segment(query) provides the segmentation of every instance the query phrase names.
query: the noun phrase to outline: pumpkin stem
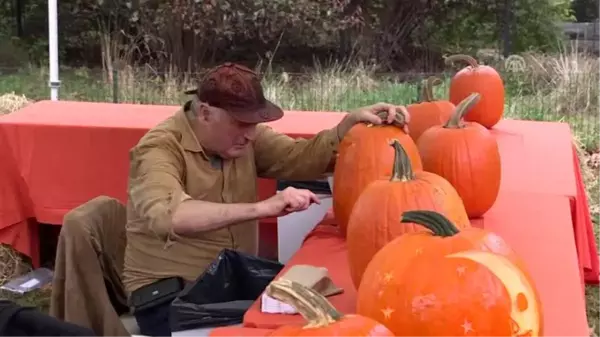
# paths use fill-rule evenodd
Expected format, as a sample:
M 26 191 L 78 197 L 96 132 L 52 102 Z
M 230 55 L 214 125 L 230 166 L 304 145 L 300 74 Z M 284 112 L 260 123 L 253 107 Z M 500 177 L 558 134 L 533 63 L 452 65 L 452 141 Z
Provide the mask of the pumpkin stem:
M 267 295 L 275 299 L 294 307 L 309 323 L 303 327 L 307 329 L 325 327 L 341 319 L 343 315 L 322 295 L 313 289 L 304 286 L 299 283 L 287 279 L 281 278 L 270 283 L 266 290 Z
M 458 55 L 453 55 L 445 57 L 445 64 L 450 65 L 452 65 L 454 62 L 461 61 L 468 63 L 472 68 L 475 68 L 479 66 L 478 62 L 476 59 L 471 56 L 462 54 L 456 54 Z
M 414 223 L 423 226 L 432 231 L 434 236 L 449 237 L 458 234 L 459 232 L 458 228 L 446 217 L 442 214 L 434 211 L 422 210 L 416 211 L 407 211 L 402 214 L 401 223 Z
M 414 174 L 410 160 L 408 155 L 403 147 L 397 139 L 394 139 L 390 144 L 394 149 L 395 153 L 392 174 L 390 181 L 408 181 L 414 179 Z
M 434 100 L 433 93 L 433 87 L 441 84 L 442 80 L 440 78 L 433 76 L 429 76 L 424 82 L 422 92 L 423 101 L 428 102 L 430 102 Z
M 397 113 L 392 123 L 390 124 L 386 124 L 384 123 L 379 126 L 388 125 L 393 125 L 402 129 L 406 123 L 405 119 L 403 114 L 399 114 Z M 381 111 L 375 114 L 384 121 L 387 120 L 388 112 L 386 111 Z M 372 127 L 376 125 L 370 123 L 366 125 L 369 127 Z
M 481 97 L 480 93 L 472 93 L 464 99 L 456 106 L 454 111 L 452 115 L 446 123 L 444 127 L 447 128 L 463 128 L 464 126 L 463 119 L 466 114 L 480 101 Z

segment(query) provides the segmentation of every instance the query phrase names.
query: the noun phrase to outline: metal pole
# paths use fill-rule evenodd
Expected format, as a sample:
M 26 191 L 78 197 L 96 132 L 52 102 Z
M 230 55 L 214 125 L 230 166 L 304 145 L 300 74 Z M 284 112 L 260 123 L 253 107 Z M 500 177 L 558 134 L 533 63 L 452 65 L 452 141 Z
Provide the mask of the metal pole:
M 52 101 L 58 101 L 58 91 L 60 86 L 59 73 L 58 46 L 58 25 L 57 0 L 48 0 L 48 28 L 49 50 L 49 77 L 50 97 Z
M 504 0 L 504 13 L 503 17 L 504 17 L 502 30 L 503 40 L 503 54 L 504 58 L 508 57 L 512 54 L 511 37 L 511 31 L 512 19 L 511 15 L 512 5 L 512 0 Z
M 119 91 L 118 84 L 118 70 L 115 68 L 113 68 L 113 103 L 119 103 L 119 94 L 118 89 Z

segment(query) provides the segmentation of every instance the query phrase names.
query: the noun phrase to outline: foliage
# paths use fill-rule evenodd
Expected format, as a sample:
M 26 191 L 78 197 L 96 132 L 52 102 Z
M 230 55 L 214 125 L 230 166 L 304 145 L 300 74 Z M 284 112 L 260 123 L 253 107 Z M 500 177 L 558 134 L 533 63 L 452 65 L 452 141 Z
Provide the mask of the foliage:
M 458 51 L 464 52 L 481 48 L 496 48 L 501 46 L 502 28 L 506 12 L 503 0 L 406 0 L 337 0 L 329 2 L 314 0 L 168 0 L 71 0 L 59 2 L 59 19 L 61 62 L 73 65 L 102 65 L 109 70 L 120 65 L 114 63 L 118 60 L 128 64 L 149 62 L 154 67 L 196 70 L 197 66 L 228 60 L 270 64 L 275 60 L 287 63 L 311 64 L 315 56 L 321 59 L 359 57 L 388 67 L 429 69 L 440 65 L 437 61 L 440 54 Z M 570 0 L 511 0 L 514 6 L 510 11 L 512 52 L 534 49 L 548 49 L 556 40 L 556 22 L 570 18 Z M 22 3 L 23 34 L 17 42 L 34 62 L 46 62 L 47 48 L 47 1 L 30 0 Z M 17 2 L 4 2 L 0 6 L 0 28 L 0 35 L 11 36 L 17 31 L 15 13 L 11 5 Z

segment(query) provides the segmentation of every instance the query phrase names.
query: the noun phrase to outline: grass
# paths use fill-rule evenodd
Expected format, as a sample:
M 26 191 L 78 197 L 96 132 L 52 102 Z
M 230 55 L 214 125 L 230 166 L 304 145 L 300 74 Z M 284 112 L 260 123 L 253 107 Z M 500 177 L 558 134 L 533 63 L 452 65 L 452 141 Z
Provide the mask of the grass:
M 575 53 L 564 53 L 560 55 L 525 55 L 527 67 L 523 72 L 502 72 L 506 89 L 505 118 L 547 121 L 560 121 L 569 123 L 581 150 L 580 156 L 597 240 L 599 231 L 599 178 L 598 173 L 599 121 L 598 117 L 600 88 L 599 59 Z M 420 78 L 428 76 L 423 74 L 402 75 L 403 79 L 411 78 L 410 82 L 403 80 L 397 75 L 377 74 L 373 68 L 363 65 L 350 67 L 338 64 L 327 68 L 319 67 L 306 74 L 268 73 L 262 78 L 266 95 L 287 110 L 344 111 L 360 106 L 382 101 L 404 104 L 415 102 L 418 98 Z M 139 69 L 124 67 L 113 80 L 112 75 L 87 69 L 62 69 L 60 96 L 63 100 L 112 101 L 153 104 L 180 104 L 184 101 L 183 90 L 192 88 L 199 75 L 178 73 L 174 71 L 159 74 L 148 67 Z M 32 100 L 47 99 L 49 94 L 47 72 L 44 68 L 30 67 L 17 70 L 0 70 L 0 93 L 13 93 L 23 95 Z M 586 286 L 586 300 L 588 317 L 592 335 L 600 336 L 599 301 L 598 287 Z M 19 301 L 45 306 L 48 295 L 43 290 L 24 297 Z M 434 96 L 438 99 L 446 99 L 450 74 L 437 74 L 444 82 L 434 89 Z M 502 69 L 502 64 L 494 64 L 498 69 Z

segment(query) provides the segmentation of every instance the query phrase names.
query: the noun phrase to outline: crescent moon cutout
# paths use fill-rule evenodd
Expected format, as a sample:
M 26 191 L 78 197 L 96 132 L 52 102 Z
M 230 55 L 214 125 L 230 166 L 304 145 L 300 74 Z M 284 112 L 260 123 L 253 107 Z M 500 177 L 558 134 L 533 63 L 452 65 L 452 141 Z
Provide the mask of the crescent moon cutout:
M 447 258 L 461 258 L 471 260 L 485 267 L 502 282 L 511 299 L 511 315 L 513 331 L 513 336 L 540 336 L 541 327 L 539 319 L 540 311 L 533 287 L 520 270 L 506 258 L 502 256 L 488 252 L 476 251 L 468 251 L 448 255 Z

